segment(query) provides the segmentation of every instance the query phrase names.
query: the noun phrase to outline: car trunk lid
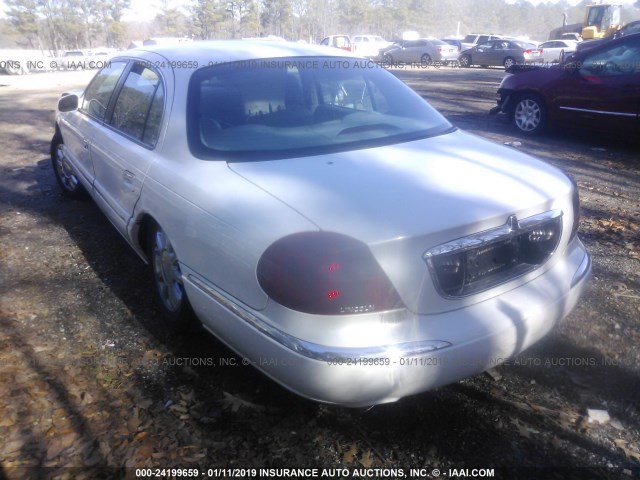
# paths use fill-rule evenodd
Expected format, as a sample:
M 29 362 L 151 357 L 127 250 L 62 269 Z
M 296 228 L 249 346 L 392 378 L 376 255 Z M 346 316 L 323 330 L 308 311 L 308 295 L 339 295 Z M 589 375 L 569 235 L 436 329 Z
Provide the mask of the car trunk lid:
M 341 233 L 365 242 L 388 275 L 410 309 L 424 313 L 431 309 L 425 303 L 425 282 L 429 283 L 428 272 L 423 256 L 430 248 L 467 235 L 503 225 L 511 214 L 522 218 L 555 208 L 554 198 L 570 193 L 571 185 L 556 169 L 519 152 L 502 147 L 463 132 L 456 132 L 422 140 L 379 148 L 302 158 L 256 162 L 237 162 L 228 164 L 232 170 L 285 203 L 323 230 Z

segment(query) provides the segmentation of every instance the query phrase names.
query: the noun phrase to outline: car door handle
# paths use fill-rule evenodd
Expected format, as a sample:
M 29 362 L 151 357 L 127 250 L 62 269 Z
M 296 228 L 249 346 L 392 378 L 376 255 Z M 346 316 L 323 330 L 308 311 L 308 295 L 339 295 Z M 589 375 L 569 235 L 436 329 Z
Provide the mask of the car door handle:
M 123 175 L 124 185 L 127 190 L 131 192 L 136 192 L 136 186 L 134 181 L 135 177 L 135 174 L 127 170 L 126 169 L 123 173 Z

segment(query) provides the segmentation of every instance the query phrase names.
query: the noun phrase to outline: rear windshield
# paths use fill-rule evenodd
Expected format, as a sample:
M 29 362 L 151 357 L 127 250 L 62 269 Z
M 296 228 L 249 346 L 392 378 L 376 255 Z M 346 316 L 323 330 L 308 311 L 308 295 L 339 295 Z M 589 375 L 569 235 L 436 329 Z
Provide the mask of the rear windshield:
M 190 149 L 195 156 L 205 159 L 256 160 L 315 155 L 399 143 L 441 134 L 454 129 L 445 119 L 412 90 L 384 69 L 371 61 L 341 57 L 294 57 L 229 63 L 205 68 L 194 73 L 188 87 L 187 130 Z

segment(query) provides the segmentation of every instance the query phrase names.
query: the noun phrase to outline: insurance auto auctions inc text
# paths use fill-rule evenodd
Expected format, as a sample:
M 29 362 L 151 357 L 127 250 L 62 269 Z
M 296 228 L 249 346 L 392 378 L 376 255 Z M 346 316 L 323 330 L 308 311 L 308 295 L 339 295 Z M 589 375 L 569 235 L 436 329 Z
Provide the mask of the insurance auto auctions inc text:
M 444 478 L 471 478 L 476 477 L 491 478 L 495 476 L 494 469 L 475 468 L 471 469 L 450 469 L 442 470 L 435 468 L 355 468 L 351 469 L 345 468 L 322 469 L 316 468 L 263 468 L 259 469 L 248 469 L 251 471 L 243 473 L 254 473 L 256 478 L 386 478 L 393 479 L 406 478 L 411 479 Z M 232 475 L 222 474 L 215 477 L 221 478 L 226 477 L 231 479 Z M 226 471 L 232 469 L 221 469 Z M 247 478 L 246 474 L 243 478 Z

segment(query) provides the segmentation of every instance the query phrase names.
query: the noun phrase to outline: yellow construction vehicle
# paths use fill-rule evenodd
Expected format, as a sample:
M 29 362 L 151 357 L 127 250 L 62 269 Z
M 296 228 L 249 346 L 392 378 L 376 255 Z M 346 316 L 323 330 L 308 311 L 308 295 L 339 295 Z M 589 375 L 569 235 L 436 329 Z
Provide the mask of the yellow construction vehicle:
M 566 22 L 566 14 L 565 14 L 562 27 L 558 27 L 550 32 L 549 39 L 554 40 L 567 37 L 572 34 L 578 35 L 584 40 L 599 38 L 612 35 L 621 27 L 621 13 L 622 5 L 618 4 L 595 4 L 585 6 L 585 15 L 584 22 L 567 25 Z

